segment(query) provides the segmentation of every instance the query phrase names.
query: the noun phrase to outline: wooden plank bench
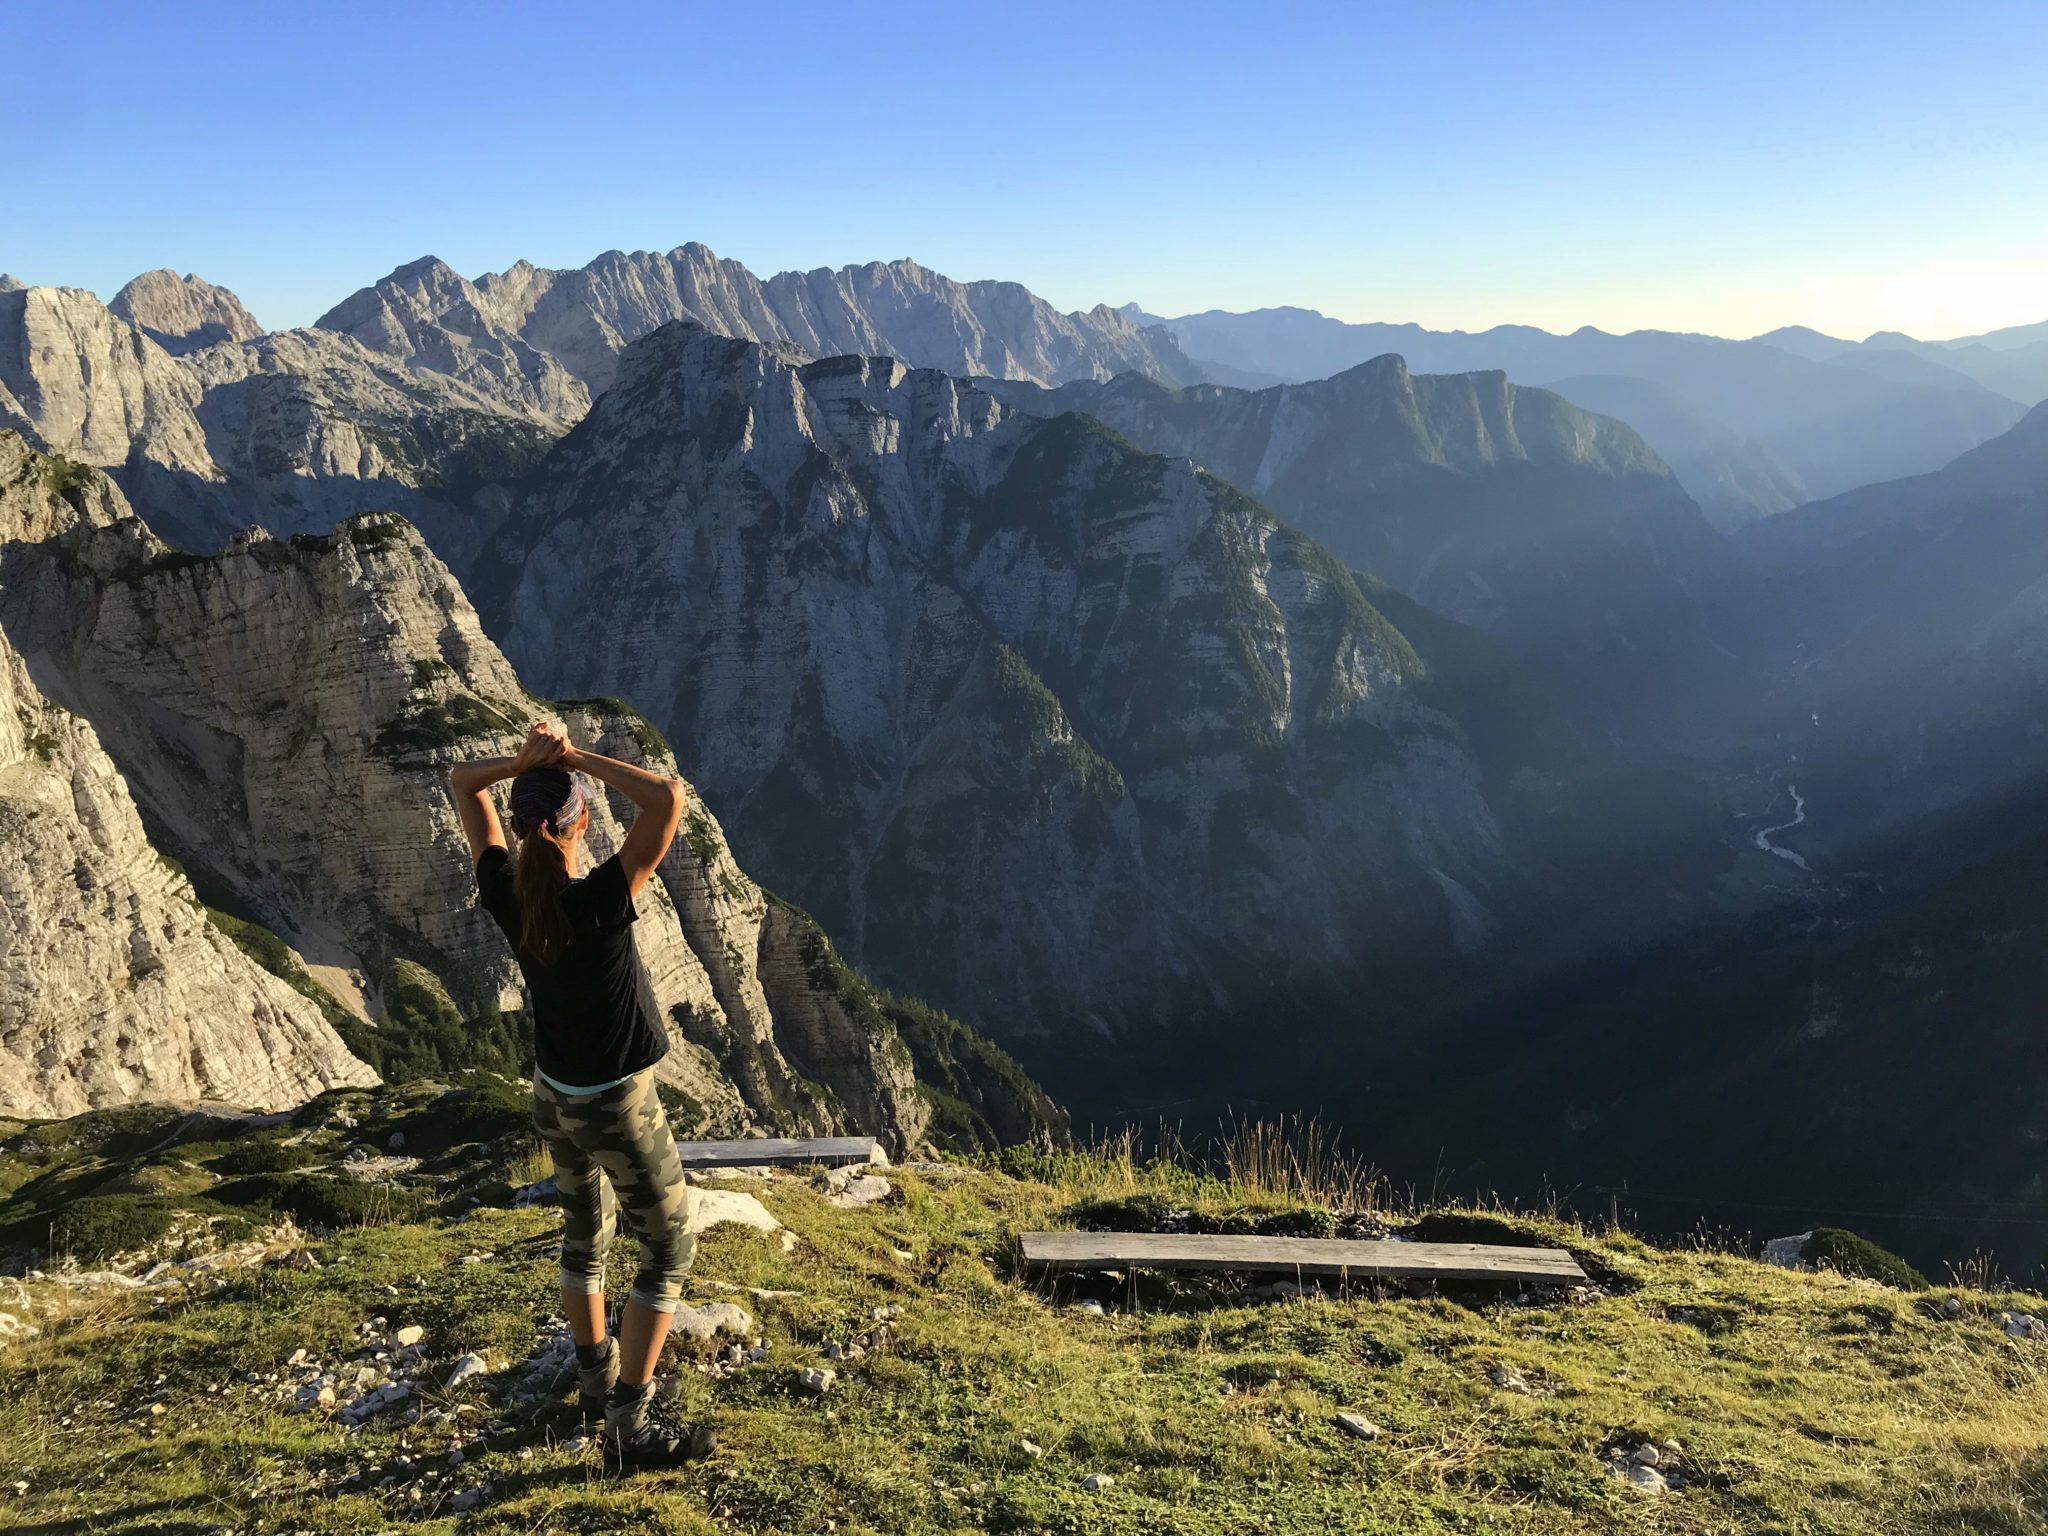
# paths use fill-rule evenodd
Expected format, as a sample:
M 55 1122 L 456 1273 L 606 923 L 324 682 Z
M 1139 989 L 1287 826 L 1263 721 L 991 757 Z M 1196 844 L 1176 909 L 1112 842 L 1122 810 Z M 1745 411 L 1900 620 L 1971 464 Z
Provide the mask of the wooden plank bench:
M 1563 1249 L 1460 1244 L 1252 1236 L 1094 1232 L 1031 1232 L 1020 1235 L 1025 1264 L 1050 1270 L 1134 1269 L 1231 1271 L 1311 1277 L 1390 1278 L 1581 1284 L 1588 1280 L 1578 1263 Z
M 830 1137 L 822 1138 L 759 1138 L 724 1141 L 677 1141 L 679 1159 L 685 1168 L 707 1168 L 760 1166 L 842 1165 L 872 1163 L 886 1166 L 888 1159 L 873 1137 Z

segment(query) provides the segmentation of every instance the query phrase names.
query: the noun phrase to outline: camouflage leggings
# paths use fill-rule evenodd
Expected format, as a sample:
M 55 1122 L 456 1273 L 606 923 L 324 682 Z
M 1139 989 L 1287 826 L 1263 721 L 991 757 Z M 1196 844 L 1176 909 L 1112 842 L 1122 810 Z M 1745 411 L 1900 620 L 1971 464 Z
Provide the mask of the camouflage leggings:
M 590 1294 L 604 1290 L 605 1259 L 620 1206 L 642 1249 L 631 1298 L 661 1313 L 676 1310 L 682 1280 L 694 1259 L 695 1239 L 686 1229 L 695 1204 L 694 1190 L 685 1180 L 650 1068 L 594 1095 L 565 1095 L 537 1076 L 533 1082 L 535 1127 L 551 1155 L 565 1218 L 560 1270 L 565 1288 Z

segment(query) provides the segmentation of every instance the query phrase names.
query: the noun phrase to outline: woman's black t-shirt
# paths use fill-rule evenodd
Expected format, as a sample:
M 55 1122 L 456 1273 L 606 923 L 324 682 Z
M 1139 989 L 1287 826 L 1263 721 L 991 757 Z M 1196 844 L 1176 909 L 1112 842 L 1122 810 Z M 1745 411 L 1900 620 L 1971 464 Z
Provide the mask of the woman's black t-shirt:
M 519 951 L 520 921 L 509 852 L 498 846 L 482 853 L 475 866 L 481 902 L 512 944 L 532 1001 L 537 1066 L 544 1075 L 571 1086 L 597 1085 L 623 1078 L 654 1064 L 666 1054 L 669 1044 L 630 930 L 637 916 L 627 879 L 615 855 L 565 889 L 561 898 L 574 935 L 555 963 L 542 964 Z

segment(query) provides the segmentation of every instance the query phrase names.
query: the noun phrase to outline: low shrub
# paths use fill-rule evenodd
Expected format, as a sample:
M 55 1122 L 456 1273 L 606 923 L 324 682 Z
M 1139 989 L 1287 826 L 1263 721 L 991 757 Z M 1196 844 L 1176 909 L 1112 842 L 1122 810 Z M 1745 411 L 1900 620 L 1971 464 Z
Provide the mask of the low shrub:
M 428 1202 L 416 1191 L 388 1184 L 367 1182 L 341 1175 L 299 1172 L 247 1175 L 218 1185 L 211 1195 L 222 1203 L 248 1209 L 267 1209 L 307 1226 L 329 1228 L 387 1224 L 417 1219 L 427 1211 Z
M 1930 1289 L 1930 1283 L 1920 1272 L 1900 1257 L 1848 1229 L 1821 1227 L 1814 1230 L 1802 1253 L 1802 1260 L 1812 1267 L 1830 1269 L 1847 1276 L 1872 1280 L 1898 1289 L 1918 1291 Z
M 231 1143 L 222 1151 L 206 1160 L 205 1167 L 224 1176 L 234 1176 L 291 1172 L 310 1166 L 318 1157 L 304 1145 L 287 1145 L 278 1141 L 251 1138 Z
M 207 1227 L 215 1240 L 234 1240 L 249 1234 L 257 1225 L 245 1214 L 203 1198 L 134 1194 L 89 1195 L 67 1201 L 59 1209 L 22 1215 L 0 1230 L 0 1248 L 16 1251 L 34 1249 L 52 1256 L 69 1256 L 85 1263 L 101 1263 L 118 1255 L 147 1249 L 168 1239 L 175 1229 Z

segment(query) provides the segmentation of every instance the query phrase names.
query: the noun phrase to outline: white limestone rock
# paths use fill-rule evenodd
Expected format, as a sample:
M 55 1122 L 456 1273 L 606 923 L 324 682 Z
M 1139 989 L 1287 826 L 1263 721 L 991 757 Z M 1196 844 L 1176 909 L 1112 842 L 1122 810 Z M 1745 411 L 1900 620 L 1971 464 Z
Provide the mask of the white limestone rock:
M 1762 1245 L 1761 1260 L 1766 1264 L 1789 1269 L 1803 1269 L 1807 1267 L 1803 1255 L 1814 1234 L 1810 1230 L 1803 1233 L 1768 1240 Z
M 699 1189 L 693 1191 L 688 1228 L 692 1233 L 700 1233 L 720 1223 L 733 1223 L 773 1234 L 784 1231 L 782 1223 L 754 1196 L 745 1192 L 716 1189 Z
M 849 1166 L 819 1175 L 812 1182 L 833 1205 L 849 1209 L 861 1207 L 887 1199 L 894 1191 L 890 1182 L 861 1168 Z
M 1606 1473 L 1640 1493 L 1650 1496 L 1662 1495 L 1670 1491 L 1671 1485 L 1665 1474 L 1656 1467 L 1629 1459 L 1608 1461 L 1605 1466 Z
M 714 1302 L 700 1307 L 678 1306 L 671 1327 L 678 1333 L 693 1340 L 708 1341 L 722 1335 L 743 1341 L 753 1332 L 754 1320 L 744 1309 L 730 1303 Z

